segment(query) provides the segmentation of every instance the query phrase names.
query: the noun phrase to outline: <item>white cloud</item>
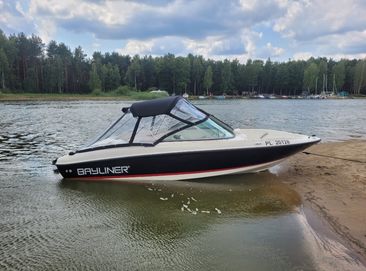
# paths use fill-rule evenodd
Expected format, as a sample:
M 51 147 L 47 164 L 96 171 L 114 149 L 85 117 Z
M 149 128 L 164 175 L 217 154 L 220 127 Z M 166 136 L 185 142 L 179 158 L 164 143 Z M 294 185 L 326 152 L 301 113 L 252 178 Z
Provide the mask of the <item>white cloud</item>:
M 311 40 L 321 36 L 346 33 L 351 30 L 365 30 L 366 26 L 366 17 L 363 15 L 366 14 L 366 6 L 364 0 L 339 0 L 335 1 L 331 0 L 301 0 L 297 1 L 289 1 L 287 5 L 287 10 L 286 14 L 275 21 L 273 29 L 287 37 L 290 37 L 299 41 Z
M 66 0 L 30 0 L 28 14 L 35 20 L 42 17 L 55 21 L 58 25 L 70 31 L 85 31 L 93 33 L 99 38 L 126 39 L 146 39 L 173 35 L 196 39 L 202 39 L 209 35 L 218 35 L 229 34 L 234 35 L 237 31 L 257 24 L 266 22 L 283 12 L 277 0 L 251 1 L 241 1 L 242 7 L 236 0 L 224 1 L 219 0 L 203 1 L 188 1 L 180 0 L 164 1 L 165 5 L 147 4 L 143 1 L 92 1 L 82 0 L 78 1 Z
M 267 49 L 269 54 L 271 55 L 269 56 L 276 56 L 274 57 L 280 56 L 284 53 L 284 49 L 280 47 L 277 47 L 273 46 L 269 41 L 266 45 L 266 49 Z
M 364 58 L 366 54 L 366 30 L 362 31 L 352 31 L 342 34 L 335 34 L 317 38 L 316 40 L 317 48 L 317 54 L 321 55 L 335 59 L 346 58 Z
M 55 33 L 60 26 L 59 22 L 71 20 L 76 18 L 80 18 L 96 22 L 107 25 L 122 24 L 126 22 L 130 15 L 138 11 L 138 4 L 134 2 L 108 1 L 94 2 L 88 1 L 60 0 L 30 0 L 29 9 L 25 12 L 18 3 L 17 5 L 24 16 L 33 21 L 36 34 L 38 35 L 47 42 L 55 37 Z
M 101 46 L 101 44 L 97 42 L 93 42 L 92 44 L 92 48 L 95 50 L 99 50 L 99 49 Z
M 366 53 L 352 54 L 340 54 L 336 53 L 338 54 L 326 54 L 322 57 L 331 58 L 334 60 L 338 61 L 342 59 L 366 59 Z
M 35 24 L 35 28 L 37 32 L 36 34 L 41 37 L 41 38 L 44 43 L 48 43 L 49 42 L 53 39 L 56 32 L 56 26 L 54 22 L 52 21 L 41 19 L 39 19 Z
M 160 55 L 168 53 L 172 53 L 176 55 L 184 56 L 190 53 L 197 55 L 202 55 L 203 57 L 217 60 L 230 59 L 237 59 L 241 62 L 245 62 L 249 58 L 254 58 L 256 51 L 256 41 L 261 38 L 259 33 L 244 29 L 237 38 L 233 38 L 222 36 L 209 36 L 204 39 L 200 39 L 198 40 L 173 36 L 140 41 L 141 40 L 129 40 L 126 45 L 116 51 L 122 54 Z M 272 50 L 276 51 L 280 48 L 273 47 Z
M 23 32 L 33 31 L 33 25 L 31 20 L 24 15 L 23 11 L 20 6 L 19 2 L 10 2 L 0 1 L 0 29 L 7 31 L 8 33 Z
M 125 45 L 117 51 L 126 54 L 145 54 L 160 55 L 170 52 L 177 55 L 196 54 L 215 59 L 237 58 L 243 61 L 249 58 L 289 58 L 302 59 L 311 56 L 353 57 L 366 54 L 366 0 L 232 0 L 228 1 L 216 0 L 160 0 L 156 1 L 144 0 L 117 1 L 91 0 L 29 0 L 29 2 L 0 0 L 0 27 L 7 33 L 24 32 L 28 34 L 34 33 L 40 36 L 44 42 L 57 38 L 58 30 L 62 28 L 64 33 L 86 33 L 95 38 L 87 45 L 91 48 L 98 49 L 92 43 L 108 44 L 111 39 L 118 40 Z
M 255 6 L 259 3 L 258 2 L 257 0 L 239 0 L 240 5 L 243 10 L 247 11 L 254 10 Z
M 312 53 L 310 52 L 297 52 L 299 53 L 295 53 L 293 57 L 294 60 L 307 60 L 312 57 Z
M 319 42 L 323 48 L 323 53 L 327 53 L 325 51 L 331 52 L 348 53 L 366 53 L 366 30 L 362 31 L 351 31 L 341 35 L 339 34 L 327 35 L 329 36 L 317 38 Z
M 117 23 L 124 23 L 130 14 L 138 11 L 137 6 L 139 5 L 134 2 L 116 1 L 96 2 L 81 0 L 83 1 L 65 0 L 61 1 L 57 0 L 31 0 L 29 6 L 29 13 L 33 16 L 39 15 L 57 19 L 71 19 L 77 17 L 90 18 L 97 21 L 111 25 Z
M 146 41 L 140 42 L 142 41 L 135 40 L 131 40 L 127 42 L 127 43 L 123 48 L 117 49 L 117 53 L 118 52 L 123 55 L 134 55 L 138 54 L 143 55 L 148 55 L 153 54 L 152 51 L 152 49 L 154 45 L 154 40 Z
M 184 42 L 187 50 L 200 55 L 207 57 L 212 57 L 220 55 L 224 55 L 228 57 L 235 55 L 241 55 L 247 53 L 246 48 L 246 42 L 243 36 L 232 38 L 227 37 L 223 36 L 210 36 L 206 38 L 201 40 L 186 39 Z
M 363 0 L 340 0 L 336 1 L 328 0 L 301 0 L 297 1 L 287 1 L 287 13 L 273 22 L 273 29 L 279 33 L 289 41 L 289 48 L 293 53 L 293 58 L 298 59 L 307 59 L 311 56 L 331 57 L 335 59 L 344 58 L 363 57 L 366 53 L 366 15 L 366 2 Z
M 18 2 L 15 2 L 15 8 L 19 13 L 25 17 L 26 17 L 26 13 L 23 11 L 23 7 L 21 6 L 20 2 L 16 1 Z

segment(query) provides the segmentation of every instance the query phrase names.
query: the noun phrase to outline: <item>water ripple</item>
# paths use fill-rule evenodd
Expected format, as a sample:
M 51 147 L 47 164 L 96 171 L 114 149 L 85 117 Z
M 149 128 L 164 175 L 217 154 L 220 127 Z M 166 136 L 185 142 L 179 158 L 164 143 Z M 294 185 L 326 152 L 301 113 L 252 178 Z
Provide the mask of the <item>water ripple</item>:
M 243 269 L 274 270 L 316 270 L 313 259 L 306 250 L 296 216 L 296 208 L 300 203 L 299 196 L 269 173 L 215 178 L 208 181 L 192 182 L 148 183 L 140 185 L 126 184 L 109 184 L 60 181 L 59 175 L 53 175 L 51 161 L 90 140 L 105 128 L 120 114 L 120 109 L 127 104 L 120 102 L 86 102 L 32 102 L 0 103 L 0 270 L 183 270 Z M 256 101 L 204 101 L 201 106 L 236 127 L 260 128 L 264 127 L 308 133 L 314 131 L 326 140 L 366 134 L 365 125 L 366 108 L 361 101 L 347 101 L 340 106 L 339 102 L 315 103 L 311 101 L 264 101 L 260 103 Z M 186 203 L 196 214 L 180 208 Z M 350 121 L 350 117 L 359 119 L 358 123 Z M 280 113 L 277 107 L 282 102 Z M 215 208 L 222 210 L 220 215 Z M 359 108 L 356 113 L 352 108 Z

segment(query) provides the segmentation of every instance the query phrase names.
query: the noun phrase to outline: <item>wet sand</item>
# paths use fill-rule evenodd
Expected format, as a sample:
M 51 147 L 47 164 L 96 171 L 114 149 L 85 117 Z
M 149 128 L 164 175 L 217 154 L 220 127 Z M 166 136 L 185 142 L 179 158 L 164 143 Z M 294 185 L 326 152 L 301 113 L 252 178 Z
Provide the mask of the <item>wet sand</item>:
M 324 143 L 318 144 L 306 150 L 309 154 L 300 153 L 294 156 L 285 162 L 278 173 L 279 177 L 286 183 L 292 186 L 302 197 L 305 207 L 309 207 L 314 210 L 324 218 L 339 235 L 357 252 L 366 258 L 366 140 L 348 140 L 350 141 Z

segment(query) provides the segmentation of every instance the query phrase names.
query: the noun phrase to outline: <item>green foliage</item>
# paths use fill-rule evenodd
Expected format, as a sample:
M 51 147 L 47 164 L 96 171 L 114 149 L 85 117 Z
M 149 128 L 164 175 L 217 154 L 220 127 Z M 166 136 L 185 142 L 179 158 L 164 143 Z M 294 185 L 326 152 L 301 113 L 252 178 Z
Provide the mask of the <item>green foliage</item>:
M 281 95 L 284 94 L 290 94 L 289 79 L 289 70 L 287 67 L 287 63 L 280 63 L 278 67 L 276 77 L 277 79 L 276 84 L 275 88 L 276 87 L 275 91 Z
M 8 72 L 9 68 L 8 59 L 3 49 L 1 47 L 0 49 L 0 80 L 1 84 L 0 85 L 0 89 L 4 89 L 6 88 L 5 83 L 5 78 Z
M 172 54 L 168 54 L 163 57 L 159 57 L 155 60 L 157 61 L 156 67 L 156 71 L 158 80 L 158 88 L 167 89 L 173 94 L 176 90 L 176 78 L 177 80 L 176 71 L 176 60 L 174 55 Z
M 129 96 L 134 90 L 134 89 L 126 85 L 124 86 L 120 86 L 116 89 L 113 92 L 112 90 L 112 94 L 114 94 L 118 96 Z
M 345 82 L 346 74 L 346 68 L 345 61 L 341 60 L 341 61 L 334 65 L 332 70 L 333 78 L 335 86 L 334 87 L 336 92 L 341 91 L 343 86 Z
M 208 66 L 205 73 L 203 81 L 203 85 L 206 90 L 206 93 L 208 96 L 209 90 L 211 88 L 213 84 L 213 80 L 212 75 L 213 77 L 212 67 L 210 66 Z
M 166 97 L 166 95 L 162 93 L 158 93 L 144 92 L 138 92 L 134 91 L 129 93 L 129 97 L 134 100 L 146 100 L 159 98 Z
M 237 60 L 230 60 L 217 61 L 190 54 L 185 57 L 171 54 L 157 57 L 147 56 L 141 57 L 137 55 L 132 58 L 127 55 L 121 55 L 115 52 L 109 53 L 94 52 L 91 58 L 87 58 L 80 46 L 72 50 L 65 44 L 52 41 L 45 45 L 40 38 L 34 35 L 28 37 L 23 33 L 6 36 L 0 29 L 0 90 L 5 88 L 21 92 L 58 93 L 90 93 L 94 90 L 100 90 L 103 95 L 130 95 L 130 91 L 134 93 L 135 97 L 151 97 L 147 94 L 137 94 L 152 88 L 166 90 L 170 93 L 182 94 L 186 92 L 190 94 L 200 95 L 208 91 L 218 96 L 224 92 L 231 94 L 238 94 L 245 92 L 270 93 L 288 95 L 299 95 L 304 90 L 318 93 L 322 90 L 345 90 L 355 94 L 366 93 L 365 60 L 344 60 L 336 61 L 325 58 L 311 58 L 306 61 L 300 61 L 274 62 L 269 59 L 265 62 L 261 60 L 248 60 L 244 65 Z M 129 89 L 124 87 L 118 88 L 122 85 L 127 85 Z
M 263 92 L 266 93 L 272 93 L 273 91 L 273 83 L 275 79 L 274 76 L 275 69 L 271 60 L 269 59 L 266 61 L 263 68 L 262 81 Z
M 249 59 L 246 64 L 244 72 L 245 73 L 246 81 L 246 85 L 244 86 L 248 92 L 249 91 L 253 92 L 255 91 L 260 92 L 259 83 L 259 77 L 262 71 L 263 67 L 263 61 L 259 60 L 255 60 L 253 61 Z M 283 83 L 282 80 L 281 83 Z
M 138 55 L 135 55 L 130 65 L 127 70 L 126 75 L 126 82 L 127 82 L 129 86 L 134 86 L 135 90 L 139 89 L 138 88 L 138 80 L 140 79 L 141 71 L 140 59 Z
M 188 58 L 181 57 L 177 57 L 175 60 L 175 66 L 173 78 L 173 92 L 176 93 L 183 93 L 187 91 L 187 88 L 190 81 L 190 63 Z
M 101 65 L 100 72 L 101 88 L 102 86 L 103 91 L 110 91 L 117 88 L 120 84 L 120 77 L 119 70 L 117 65 L 113 65 L 110 63 L 106 64 Z
M 101 90 L 102 89 L 97 88 L 95 89 L 93 89 L 92 93 L 91 91 L 91 95 L 96 96 L 102 96 L 103 94 Z
M 319 69 L 318 65 L 314 62 L 312 63 L 311 63 L 305 68 L 304 73 L 304 88 L 310 93 L 317 93 L 317 81 L 319 78 Z
M 366 85 L 366 60 L 361 60 L 357 62 L 354 73 L 354 94 L 360 94 L 361 88 L 365 87 Z
M 97 64 L 95 63 L 93 63 L 92 66 L 90 73 L 89 86 L 91 90 L 101 89 L 102 83 L 97 72 Z
M 202 56 L 192 56 L 191 65 L 191 75 L 193 82 L 193 91 L 194 95 L 200 94 L 199 93 L 198 89 L 199 90 L 201 86 L 201 82 L 203 78 L 204 68 L 203 64 L 203 60 Z

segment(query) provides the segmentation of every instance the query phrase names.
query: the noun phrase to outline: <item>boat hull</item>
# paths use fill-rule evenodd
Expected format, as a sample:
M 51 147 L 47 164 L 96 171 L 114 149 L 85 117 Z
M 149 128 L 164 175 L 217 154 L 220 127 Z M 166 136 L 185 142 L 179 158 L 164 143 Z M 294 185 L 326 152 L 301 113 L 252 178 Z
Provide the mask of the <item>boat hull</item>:
M 67 164 L 56 164 L 61 175 L 66 179 L 74 179 L 95 181 L 106 180 L 133 181 L 160 180 L 181 180 L 201 178 L 232 174 L 255 172 L 261 171 L 269 168 L 279 163 L 286 158 L 310 146 L 319 141 L 313 141 L 302 143 L 285 145 L 247 148 L 190 151 L 186 152 L 163 153 L 103 159 L 90 161 L 85 161 Z

